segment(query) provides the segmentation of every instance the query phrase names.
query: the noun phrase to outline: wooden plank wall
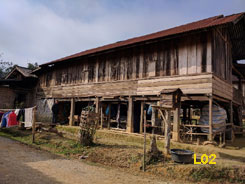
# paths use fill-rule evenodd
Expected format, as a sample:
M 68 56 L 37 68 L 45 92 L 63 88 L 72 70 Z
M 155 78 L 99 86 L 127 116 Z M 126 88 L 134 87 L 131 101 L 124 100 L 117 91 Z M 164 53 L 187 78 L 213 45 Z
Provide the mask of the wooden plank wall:
M 228 82 L 223 79 L 221 79 L 221 78 L 214 75 L 213 78 L 213 83 L 212 81 L 213 85 L 212 83 L 213 94 L 214 94 L 221 97 L 231 100 L 233 99 L 233 85 L 228 83 Z
M 8 87 L 4 86 L 0 86 L 0 108 L 3 109 L 10 109 L 14 108 L 14 102 L 16 97 L 16 93 L 13 91 L 15 90 L 13 90 Z
M 213 56 L 212 59 L 212 65 L 213 71 L 215 74 L 216 75 L 232 84 L 232 55 L 231 46 L 228 34 L 227 29 L 223 28 L 224 29 L 219 28 L 215 28 L 213 32 L 212 51 Z
M 99 96 L 119 96 L 142 95 L 159 95 L 161 90 L 164 89 L 179 88 L 186 94 L 203 94 L 212 93 L 212 74 L 203 74 L 201 75 L 193 75 L 169 77 L 149 79 L 131 80 L 125 81 L 103 82 L 94 84 L 94 83 L 81 84 L 77 85 L 67 85 L 55 86 L 51 88 L 49 87 L 44 87 L 37 93 L 39 97 L 54 98 L 76 97 Z
M 44 91 L 43 95 L 55 93 L 56 89 L 70 91 L 72 89 L 77 92 L 71 92 L 79 96 L 95 94 L 93 91 L 101 88 L 100 94 L 106 95 L 109 94 L 118 94 L 118 93 L 127 95 L 129 94 L 121 92 L 125 87 L 123 86 L 113 86 L 116 85 L 120 85 L 123 83 L 118 83 L 114 84 L 115 81 L 128 81 L 127 85 L 131 85 L 132 91 L 135 91 L 129 93 L 133 95 L 137 93 L 142 94 L 141 89 L 143 84 L 140 83 L 139 91 L 135 89 L 135 83 L 139 83 L 131 80 L 149 79 L 178 76 L 193 75 L 207 73 L 211 73 L 211 56 L 212 52 L 211 34 L 207 32 L 200 33 L 202 34 L 191 35 L 187 37 L 153 43 L 128 49 L 120 50 L 97 56 L 77 59 L 77 61 L 71 62 L 69 64 L 57 65 L 41 75 L 40 78 L 40 83 L 38 91 Z M 205 92 L 204 85 L 199 87 Z M 194 85 L 192 90 L 194 93 L 196 87 Z M 67 91 L 66 95 L 70 95 L 72 93 Z M 59 93 L 64 93 L 61 90 Z M 97 84 L 95 86 L 91 84 Z M 106 82 L 109 84 L 104 84 Z

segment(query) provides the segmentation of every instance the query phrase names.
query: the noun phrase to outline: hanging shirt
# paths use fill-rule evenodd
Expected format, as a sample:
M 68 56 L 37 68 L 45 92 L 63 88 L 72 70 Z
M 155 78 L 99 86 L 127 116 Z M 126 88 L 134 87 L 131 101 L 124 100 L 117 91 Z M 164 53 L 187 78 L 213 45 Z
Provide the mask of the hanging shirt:
M 6 127 L 9 127 L 18 125 L 17 117 L 15 113 L 16 112 L 11 112 L 9 115 L 8 122 Z
M 25 109 L 20 109 L 18 114 L 17 117 L 17 121 L 21 121 L 24 122 L 25 120 Z
M 2 118 L 1 128 L 6 127 L 8 122 L 8 117 L 11 112 L 12 111 L 5 113 Z

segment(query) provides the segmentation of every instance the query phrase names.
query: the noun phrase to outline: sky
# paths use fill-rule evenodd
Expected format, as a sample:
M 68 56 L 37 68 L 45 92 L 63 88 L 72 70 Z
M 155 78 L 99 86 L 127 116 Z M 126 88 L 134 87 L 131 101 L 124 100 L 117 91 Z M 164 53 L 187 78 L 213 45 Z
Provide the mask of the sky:
M 27 66 L 27 63 L 35 63 L 41 64 L 92 48 L 142 35 L 151 33 L 206 18 L 222 14 L 228 15 L 245 11 L 245 0 L 0 0 L 0 53 L 4 61 L 8 61 L 21 66 Z

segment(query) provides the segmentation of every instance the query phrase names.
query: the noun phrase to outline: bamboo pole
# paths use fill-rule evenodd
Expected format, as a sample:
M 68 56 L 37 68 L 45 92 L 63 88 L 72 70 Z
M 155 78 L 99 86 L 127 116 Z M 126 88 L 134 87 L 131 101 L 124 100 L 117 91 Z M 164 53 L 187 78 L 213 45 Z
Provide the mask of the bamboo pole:
M 140 134 L 142 134 L 143 129 L 144 115 L 144 103 L 142 100 L 141 105 L 141 109 L 140 122 Z
M 146 168 L 145 164 L 146 156 L 146 110 L 144 110 L 144 141 L 143 152 L 144 150 L 143 157 L 143 170 L 145 173 Z
M 32 113 L 32 143 L 35 143 L 35 139 L 36 127 L 36 116 L 35 118 L 36 111 L 36 107 L 34 107 Z
M 213 107 L 212 109 L 213 103 L 213 99 L 211 95 L 209 98 L 209 141 L 212 141 L 213 139 L 213 126 L 212 128 L 213 124 Z
M 171 129 L 170 131 L 171 127 L 171 123 L 170 120 L 171 112 L 170 110 L 166 110 L 166 114 L 167 118 L 166 118 L 165 133 L 165 154 L 168 155 L 170 154 L 170 143 Z

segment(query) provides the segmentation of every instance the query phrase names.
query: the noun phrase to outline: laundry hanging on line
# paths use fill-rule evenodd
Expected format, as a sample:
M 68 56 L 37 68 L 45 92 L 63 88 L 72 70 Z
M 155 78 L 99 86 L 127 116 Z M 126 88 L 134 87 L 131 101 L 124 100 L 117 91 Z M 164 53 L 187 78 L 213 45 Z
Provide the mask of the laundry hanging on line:
M 1 128 L 5 127 L 9 127 L 16 126 L 19 124 L 19 121 L 23 122 L 25 127 L 32 127 L 33 112 L 33 108 L 28 108 L 24 109 L 18 109 L 4 113 L 0 113 L 2 114 L 2 118 L 0 118 Z

